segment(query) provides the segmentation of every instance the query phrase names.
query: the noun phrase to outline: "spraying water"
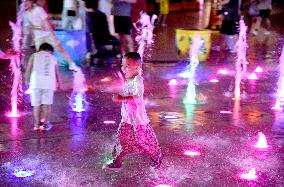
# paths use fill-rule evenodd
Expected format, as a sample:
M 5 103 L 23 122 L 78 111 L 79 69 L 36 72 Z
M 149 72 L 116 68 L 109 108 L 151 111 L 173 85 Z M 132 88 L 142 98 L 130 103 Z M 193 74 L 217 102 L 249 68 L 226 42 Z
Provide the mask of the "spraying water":
M 263 149 L 268 148 L 268 146 L 267 141 L 265 136 L 262 132 L 258 132 L 258 140 L 256 145 L 254 145 L 254 147 Z
M 198 55 L 200 47 L 201 47 L 201 37 L 198 35 L 196 35 L 193 40 L 192 46 L 190 48 L 190 60 L 188 77 L 189 79 L 186 95 L 185 100 L 184 98 L 184 103 L 195 104 L 197 103 L 196 97 L 195 80 L 195 75 L 196 69 L 199 63 Z
M 25 10 L 25 9 L 23 2 L 20 6 L 19 11 L 17 14 L 17 19 L 16 23 L 9 21 L 9 24 L 13 32 L 12 41 L 14 53 L 19 55 L 11 55 L 10 60 L 11 61 L 10 66 L 11 69 L 13 74 L 13 83 L 11 93 L 11 111 L 9 115 L 7 116 L 12 117 L 19 117 L 17 106 L 18 102 L 18 96 L 22 94 L 22 82 L 21 63 L 20 52 L 21 48 L 22 30 L 23 15 Z
M 84 74 L 83 74 L 81 69 L 77 70 L 79 71 L 73 72 L 74 79 L 73 80 L 73 90 L 71 98 L 71 102 L 73 111 L 78 112 L 86 111 L 85 110 L 85 86 L 84 88 L 85 82 L 85 78 Z
M 153 37 L 154 23 L 158 16 L 154 15 L 153 15 L 151 19 L 150 17 L 147 13 L 141 12 L 140 14 L 140 18 L 137 22 L 133 24 L 138 34 L 135 38 L 138 44 L 138 49 L 137 51 L 140 55 L 142 59 L 146 45 L 150 45 L 153 44 Z
M 246 34 L 247 30 L 247 26 L 245 24 L 243 19 L 241 19 L 240 22 L 240 30 L 238 40 L 236 43 L 237 59 L 236 63 L 235 64 L 236 73 L 235 78 L 235 89 L 234 91 L 235 95 L 234 99 L 240 99 L 240 87 L 243 75 L 245 74 L 247 70 L 247 66 L 248 62 L 246 58 L 246 51 L 248 46 L 247 43 L 246 38 L 247 38 Z
M 281 55 L 279 59 L 279 79 L 277 85 L 278 83 L 278 86 L 276 100 L 275 107 L 274 105 L 273 109 L 278 110 L 282 110 L 281 103 L 281 101 L 284 101 L 284 46 L 283 46 Z

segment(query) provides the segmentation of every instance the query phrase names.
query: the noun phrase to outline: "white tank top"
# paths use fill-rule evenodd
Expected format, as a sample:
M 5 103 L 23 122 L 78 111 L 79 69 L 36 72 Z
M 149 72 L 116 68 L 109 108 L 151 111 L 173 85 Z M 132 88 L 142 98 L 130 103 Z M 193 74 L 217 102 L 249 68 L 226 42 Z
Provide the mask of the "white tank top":
M 46 89 L 56 90 L 56 85 L 55 68 L 56 64 L 57 66 L 57 61 L 56 57 L 48 52 L 44 51 L 40 51 L 38 52 L 33 54 L 33 66 L 30 81 L 30 88 L 33 89 L 35 88 Z

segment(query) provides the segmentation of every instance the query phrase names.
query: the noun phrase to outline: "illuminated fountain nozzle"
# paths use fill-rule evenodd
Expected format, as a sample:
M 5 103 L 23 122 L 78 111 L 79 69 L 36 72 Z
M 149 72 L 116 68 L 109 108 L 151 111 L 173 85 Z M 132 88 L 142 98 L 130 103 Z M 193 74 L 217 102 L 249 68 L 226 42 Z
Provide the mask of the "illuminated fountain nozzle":
M 17 108 L 17 104 L 18 103 L 14 102 L 12 104 L 12 109 L 10 113 L 9 112 L 8 117 L 19 117 L 20 115 L 18 113 Z
M 258 140 L 256 145 L 254 145 L 254 147 L 263 149 L 268 148 L 268 146 L 267 141 L 265 136 L 262 132 L 258 132 Z
M 254 168 L 251 169 L 247 172 L 249 173 L 245 173 L 241 174 L 241 176 L 243 179 L 252 180 L 256 179 L 257 177 L 256 173 L 256 169 Z

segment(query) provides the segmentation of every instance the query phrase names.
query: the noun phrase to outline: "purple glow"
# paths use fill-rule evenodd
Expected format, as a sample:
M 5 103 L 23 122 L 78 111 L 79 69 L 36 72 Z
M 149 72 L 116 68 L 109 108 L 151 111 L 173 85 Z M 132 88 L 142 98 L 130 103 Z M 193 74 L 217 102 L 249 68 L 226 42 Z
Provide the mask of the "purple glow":
M 229 111 L 220 111 L 221 114 L 231 114 L 233 112 Z
M 228 74 L 228 71 L 224 69 L 220 69 L 218 72 L 219 74 L 226 75 Z
M 262 132 L 258 132 L 258 139 L 257 144 L 254 145 L 254 147 L 262 149 L 264 149 L 268 148 L 268 146 L 267 141 L 265 136 Z
M 216 79 L 215 79 L 211 79 L 210 82 L 212 83 L 216 83 L 220 81 Z
M 33 175 L 35 172 L 34 170 L 28 171 L 30 170 L 17 169 L 13 171 L 13 175 L 19 178 L 29 177 Z
M 193 151 L 187 150 L 184 152 L 185 155 L 190 156 L 199 156 L 200 154 L 201 153 L 197 151 Z
M 141 12 L 140 14 L 140 18 L 137 22 L 133 24 L 137 32 L 137 36 L 135 38 L 138 44 L 138 48 L 137 52 L 139 53 L 141 57 L 143 57 L 145 46 L 153 44 L 153 37 L 154 23 L 156 18 L 157 20 L 157 16 L 155 15 L 153 15 L 151 19 L 147 13 L 143 12 Z
M 258 78 L 255 73 L 251 73 L 248 78 L 250 80 L 257 80 Z
M 171 79 L 168 84 L 169 85 L 174 86 L 178 85 L 178 84 L 176 79 Z
M 107 124 L 115 124 L 115 121 L 105 121 L 102 123 Z
M 279 99 L 277 99 L 275 105 L 271 108 L 274 110 L 282 110 L 281 104 Z
M 259 66 L 253 71 L 257 73 L 262 73 L 263 71 L 263 69 Z
M 240 87 L 241 81 L 247 70 L 247 66 L 248 62 L 246 58 L 247 48 L 248 47 L 247 42 L 247 34 L 246 36 L 247 27 L 245 24 L 243 19 L 242 18 L 239 22 L 240 26 L 240 30 L 238 40 L 236 43 L 235 49 L 237 52 L 237 60 L 235 64 L 236 73 L 235 78 L 235 86 L 234 95 L 235 93 L 234 99 L 236 100 L 240 99 L 240 95 L 241 89 Z
M 249 170 L 248 173 L 245 173 L 241 174 L 241 178 L 248 180 L 253 180 L 257 179 L 256 170 L 257 169 L 253 168 Z

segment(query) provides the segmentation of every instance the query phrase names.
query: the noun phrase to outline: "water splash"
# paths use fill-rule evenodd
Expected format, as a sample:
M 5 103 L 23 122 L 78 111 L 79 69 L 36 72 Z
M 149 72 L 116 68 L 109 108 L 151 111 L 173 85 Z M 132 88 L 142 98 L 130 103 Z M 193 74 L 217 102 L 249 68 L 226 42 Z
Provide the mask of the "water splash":
M 258 140 L 256 145 L 254 145 L 254 147 L 264 149 L 268 148 L 268 146 L 267 141 L 265 136 L 262 132 L 258 132 Z
M 279 59 L 279 77 L 277 85 L 278 85 L 276 97 L 276 102 L 273 108 L 272 109 L 278 110 L 282 110 L 281 103 L 283 100 L 284 102 L 284 44 L 283 46 L 280 58 Z
M 136 35 L 135 39 L 138 44 L 138 49 L 137 51 L 140 55 L 142 59 L 146 45 L 150 45 L 153 44 L 153 37 L 154 23 L 158 16 L 154 15 L 150 18 L 150 17 L 147 13 L 143 12 L 140 13 L 140 18 L 137 22 L 133 24 L 137 32 L 137 37 Z
M 200 47 L 201 47 L 201 37 L 198 35 L 196 35 L 193 40 L 192 46 L 190 48 L 190 60 L 188 77 L 189 80 L 187 88 L 186 96 L 184 100 L 183 101 L 184 103 L 195 104 L 197 103 L 197 98 L 196 100 L 197 94 L 196 96 L 195 81 L 195 75 L 196 69 L 199 63 L 198 55 Z
M 71 98 L 71 102 L 73 111 L 77 112 L 81 112 L 85 111 L 85 107 L 86 103 L 85 98 L 85 92 L 86 90 L 84 85 L 86 80 L 84 74 L 83 74 L 81 69 L 77 70 L 79 71 L 73 72 L 74 79 L 73 80 L 73 90 Z
M 251 169 L 247 172 L 249 173 L 245 173 L 241 174 L 241 176 L 243 179 L 250 180 L 255 180 L 257 177 L 256 173 L 256 169 L 254 168 Z
M 21 96 L 23 91 L 22 88 L 22 83 L 21 62 L 21 49 L 22 29 L 23 16 L 25 9 L 24 4 L 22 3 L 19 8 L 19 12 L 17 14 L 17 19 L 16 23 L 9 21 L 9 24 L 13 32 L 12 41 L 14 54 L 10 56 L 10 69 L 12 70 L 13 78 L 13 83 L 11 93 L 11 111 L 8 115 L 8 117 L 19 117 L 17 105 L 18 103 L 18 96 Z
M 246 51 L 248 46 L 247 43 L 247 37 L 246 30 L 247 32 L 247 27 L 245 24 L 243 19 L 241 19 L 239 23 L 240 23 L 240 30 L 238 40 L 236 43 L 237 59 L 236 63 L 235 64 L 236 73 L 235 78 L 235 86 L 234 95 L 235 93 L 234 99 L 240 99 L 240 87 L 243 76 L 246 72 L 247 70 L 247 66 L 248 62 L 246 58 Z

